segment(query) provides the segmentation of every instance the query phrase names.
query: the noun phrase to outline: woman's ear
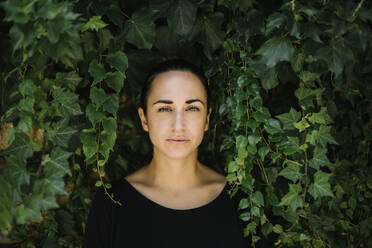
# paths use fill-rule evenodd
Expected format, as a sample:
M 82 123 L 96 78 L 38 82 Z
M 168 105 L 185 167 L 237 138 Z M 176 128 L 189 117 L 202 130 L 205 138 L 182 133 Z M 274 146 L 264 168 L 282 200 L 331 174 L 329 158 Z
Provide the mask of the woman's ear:
M 210 117 L 210 116 L 212 112 L 212 108 L 210 106 L 207 116 L 205 126 L 204 131 L 207 131 L 209 127 Z
M 148 124 L 146 116 L 143 109 L 140 106 L 138 109 L 138 114 L 140 118 L 142 126 L 144 130 L 144 131 L 148 132 L 149 128 L 148 129 Z

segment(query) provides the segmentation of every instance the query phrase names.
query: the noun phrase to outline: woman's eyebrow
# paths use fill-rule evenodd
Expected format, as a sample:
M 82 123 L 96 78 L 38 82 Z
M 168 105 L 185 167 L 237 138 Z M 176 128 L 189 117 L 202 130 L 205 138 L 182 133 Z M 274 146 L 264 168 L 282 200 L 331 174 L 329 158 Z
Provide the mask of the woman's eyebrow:
M 152 104 L 154 105 L 160 103 L 169 104 L 173 104 L 173 101 L 169 100 L 158 100 Z M 199 99 L 191 99 L 186 101 L 184 101 L 188 104 L 190 104 L 194 102 L 199 102 L 204 105 L 204 102 Z

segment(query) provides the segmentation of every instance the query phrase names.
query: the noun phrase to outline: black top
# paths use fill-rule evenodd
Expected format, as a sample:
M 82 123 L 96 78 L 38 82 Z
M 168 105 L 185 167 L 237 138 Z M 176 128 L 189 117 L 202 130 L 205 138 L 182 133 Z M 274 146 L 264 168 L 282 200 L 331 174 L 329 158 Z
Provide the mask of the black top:
M 233 202 L 227 192 L 227 184 L 218 196 L 210 202 L 202 206 L 190 209 L 180 210 L 168 208 L 157 203 L 146 197 L 138 191 L 125 179 L 121 179 L 113 182 L 110 192 L 114 193 L 114 199 L 119 199 L 122 204 L 122 207 L 112 202 L 104 192 L 102 188 L 98 190 L 93 201 L 88 218 L 84 239 L 83 248 L 147 248 L 151 247 L 158 248 L 191 248 L 228 248 L 239 248 L 248 247 L 247 239 L 243 239 L 243 227 Z

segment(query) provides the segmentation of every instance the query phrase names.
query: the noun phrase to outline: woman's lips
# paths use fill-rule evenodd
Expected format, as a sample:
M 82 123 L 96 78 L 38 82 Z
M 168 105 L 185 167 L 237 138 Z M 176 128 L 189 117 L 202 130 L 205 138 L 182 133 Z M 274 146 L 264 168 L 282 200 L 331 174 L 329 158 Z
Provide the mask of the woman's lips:
M 190 140 L 182 139 L 167 139 L 167 141 L 173 144 L 184 144 L 188 142 Z

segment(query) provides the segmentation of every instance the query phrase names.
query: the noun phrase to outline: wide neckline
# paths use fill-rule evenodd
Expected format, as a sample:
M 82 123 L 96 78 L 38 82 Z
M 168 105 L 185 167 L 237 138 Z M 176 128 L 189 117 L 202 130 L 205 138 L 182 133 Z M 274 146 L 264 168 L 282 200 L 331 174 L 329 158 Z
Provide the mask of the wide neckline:
M 203 205 L 197 207 L 186 209 L 176 209 L 165 206 L 152 200 L 144 195 L 139 191 L 128 181 L 124 178 L 123 177 L 124 180 L 134 192 L 147 202 L 152 205 L 160 209 L 161 209 L 174 212 L 183 213 L 198 211 L 211 207 L 217 203 L 222 197 L 226 191 L 227 189 L 227 181 L 225 184 L 223 188 L 215 198 L 209 202 Z

